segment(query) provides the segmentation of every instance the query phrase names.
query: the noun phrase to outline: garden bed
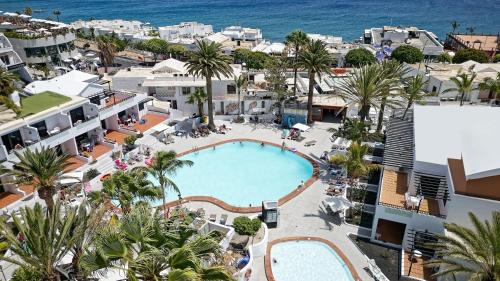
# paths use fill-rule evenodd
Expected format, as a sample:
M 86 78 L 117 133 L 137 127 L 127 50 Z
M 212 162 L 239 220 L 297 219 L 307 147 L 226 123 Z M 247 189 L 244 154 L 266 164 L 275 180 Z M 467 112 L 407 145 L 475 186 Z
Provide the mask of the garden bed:
M 347 210 L 346 213 L 345 219 L 347 223 L 367 228 L 372 228 L 374 214 L 362 211 L 362 205 L 358 205 L 354 207 Z
M 359 237 L 350 233 L 349 237 L 368 258 L 373 259 L 384 274 L 389 280 L 394 281 L 398 281 L 398 273 L 400 266 L 399 262 L 400 260 L 400 253 L 398 250 L 386 247 L 373 243 L 367 238 Z

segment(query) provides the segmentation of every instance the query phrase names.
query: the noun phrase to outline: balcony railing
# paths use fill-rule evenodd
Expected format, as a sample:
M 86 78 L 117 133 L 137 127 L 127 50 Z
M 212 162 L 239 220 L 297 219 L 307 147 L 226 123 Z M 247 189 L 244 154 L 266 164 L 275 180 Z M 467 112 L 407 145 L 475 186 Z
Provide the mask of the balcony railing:
M 49 133 L 49 134 L 45 136 L 41 137 L 41 140 L 45 140 L 52 137 L 57 135 L 61 133 L 70 129 L 71 129 L 71 126 L 67 126 L 69 127 L 61 128 L 59 130 L 55 130 L 53 129 L 47 133 Z

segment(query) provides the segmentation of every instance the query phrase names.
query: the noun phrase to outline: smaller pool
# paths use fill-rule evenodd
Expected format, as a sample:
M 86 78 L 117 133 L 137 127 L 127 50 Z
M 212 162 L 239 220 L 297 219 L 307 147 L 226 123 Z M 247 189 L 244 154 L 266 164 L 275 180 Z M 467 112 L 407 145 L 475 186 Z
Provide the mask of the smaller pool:
M 320 241 L 306 240 L 292 240 L 294 241 L 281 242 L 272 246 L 270 259 L 273 276 L 276 281 L 302 281 L 306 280 L 323 281 L 355 281 L 348 267 L 341 257 L 328 245 Z

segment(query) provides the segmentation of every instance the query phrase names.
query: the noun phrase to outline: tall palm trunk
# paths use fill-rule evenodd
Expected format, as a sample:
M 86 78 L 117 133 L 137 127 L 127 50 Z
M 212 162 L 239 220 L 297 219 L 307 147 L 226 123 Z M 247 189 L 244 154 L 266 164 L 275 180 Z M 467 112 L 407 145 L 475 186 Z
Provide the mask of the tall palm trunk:
M 404 119 L 406 115 L 408 110 L 410 109 L 413 103 L 413 99 L 410 98 L 408 101 L 408 103 L 405 109 L 403 116 Z
M 207 94 L 208 111 L 208 115 L 209 121 L 208 126 L 211 130 L 215 128 L 214 121 L 213 110 L 213 106 L 212 87 L 212 71 L 208 72 L 206 76 Z
M 312 117 L 312 113 L 313 97 L 314 87 L 315 81 L 314 83 L 315 77 L 315 72 L 311 71 L 309 73 L 309 82 L 308 101 L 307 108 L 308 112 L 307 117 L 307 123 L 310 124 L 313 122 Z
M 359 112 L 360 121 L 365 122 L 367 116 L 368 116 L 370 109 L 370 105 L 362 105 Z
M 54 206 L 54 202 L 53 197 L 55 194 L 55 188 L 53 187 L 43 187 L 43 186 L 38 189 L 38 194 L 41 199 L 44 200 L 45 203 L 48 211 L 50 212 L 48 213 L 52 213 Z
M 159 181 L 162 191 L 162 196 L 163 210 L 163 214 L 166 218 L 168 216 L 167 212 L 166 201 L 165 191 L 166 189 L 165 182 L 162 176 L 161 178 L 160 176 Z
M 294 61 L 293 65 L 294 75 L 294 95 L 296 95 L 296 94 L 297 88 L 296 90 L 297 82 L 297 69 L 298 51 L 298 47 L 296 44 L 295 48 Z
M 200 119 L 203 115 L 203 102 L 200 102 L 199 100 L 198 104 L 198 108 Z
M 387 100 L 387 98 L 385 95 L 381 100 L 380 108 L 378 118 L 376 132 L 379 133 L 381 132 L 382 128 L 383 118 L 386 104 Z
M 460 102 L 460 106 L 462 106 L 464 101 L 465 93 L 466 92 L 462 92 Z
M 237 91 L 238 96 L 237 101 L 238 99 L 238 115 L 241 115 L 241 90 L 238 86 L 238 93 Z

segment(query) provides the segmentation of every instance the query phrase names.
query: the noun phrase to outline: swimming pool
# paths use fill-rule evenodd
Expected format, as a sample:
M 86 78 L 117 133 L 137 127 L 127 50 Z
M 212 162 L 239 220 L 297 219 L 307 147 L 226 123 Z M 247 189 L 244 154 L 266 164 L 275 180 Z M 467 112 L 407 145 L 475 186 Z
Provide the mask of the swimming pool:
M 292 241 L 280 242 L 271 246 L 271 252 L 270 256 L 271 268 L 275 281 L 301 281 L 305 280 L 324 281 L 355 281 L 345 261 L 338 255 L 332 247 L 320 241 L 310 240 L 290 240 Z
M 237 207 L 259 206 L 263 200 L 277 200 L 291 192 L 300 184 L 308 180 L 313 175 L 313 166 L 308 160 L 290 151 L 282 151 L 280 147 L 267 144 L 263 146 L 259 143 L 247 141 L 241 143 L 237 141 L 218 145 L 213 148 L 208 148 L 182 156 L 181 159 L 194 161 L 193 167 L 185 167 L 177 171 L 176 175 L 171 176 L 172 180 L 176 183 L 180 190 L 183 198 L 190 196 L 211 196 Z M 167 202 L 178 199 L 177 194 L 167 191 Z M 161 199 L 152 204 L 161 205 Z

